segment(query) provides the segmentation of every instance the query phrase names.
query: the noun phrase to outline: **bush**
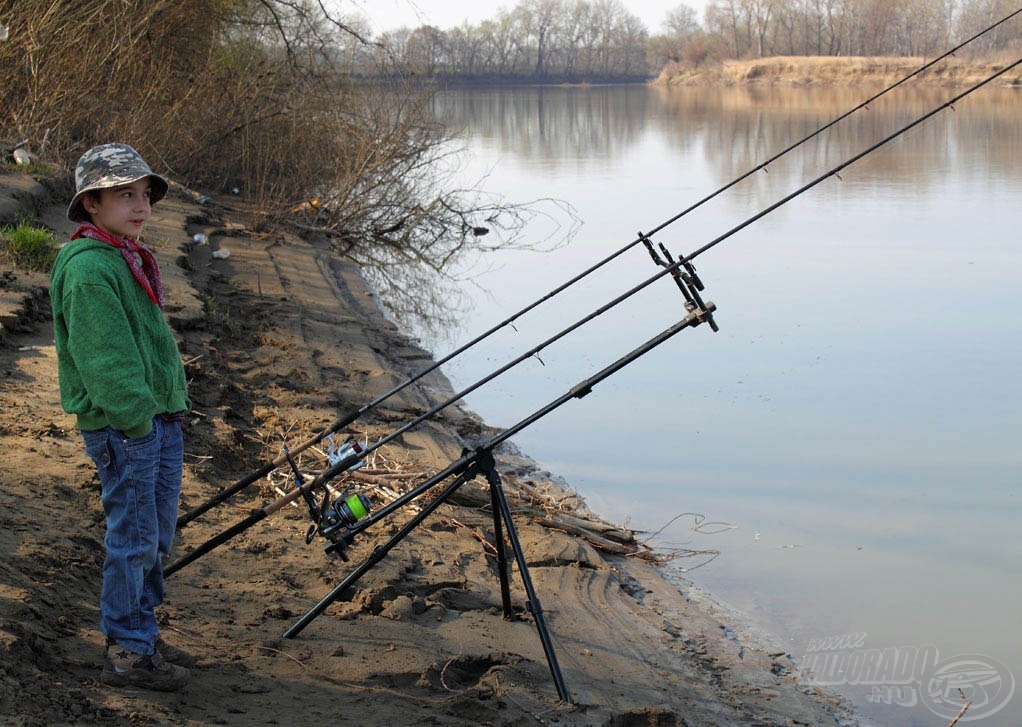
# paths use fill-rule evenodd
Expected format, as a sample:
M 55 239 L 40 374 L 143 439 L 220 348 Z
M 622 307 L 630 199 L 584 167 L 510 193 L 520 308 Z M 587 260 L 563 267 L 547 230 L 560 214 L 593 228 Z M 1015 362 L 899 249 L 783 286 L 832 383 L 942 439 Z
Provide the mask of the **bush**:
M 0 17 L 11 32 L 7 41 L 0 43 L 0 137 L 29 139 L 62 165 L 61 175 L 69 179 L 78 156 L 94 144 L 116 141 L 133 145 L 155 170 L 189 187 L 219 193 L 237 188 L 273 221 L 289 218 L 293 210 L 323 198 L 312 226 L 372 245 L 376 230 L 402 230 L 382 243 L 410 246 L 432 241 L 437 229 L 454 232 L 455 244 L 464 243 L 462 217 L 471 203 L 439 185 L 437 164 L 448 150 L 447 131 L 430 117 L 430 90 L 411 82 L 373 85 L 353 83 L 343 50 L 367 44 L 356 31 L 329 15 L 316 0 L 163 0 L 125 5 L 124 0 L 98 0 L 55 4 L 50 0 L 0 0 Z
M 51 269 L 58 251 L 58 246 L 53 234 L 46 230 L 32 226 L 26 222 L 20 222 L 17 226 L 0 229 L 0 241 L 4 255 L 17 266 L 36 271 L 47 272 Z
M 0 138 L 26 138 L 62 166 L 61 174 L 69 179 L 77 156 L 95 144 L 117 141 L 133 145 L 155 170 L 191 187 L 217 193 L 237 188 L 271 215 L 309 200 L 333 183 L 336 169 L 345 164 L 370 177 L 388 157 L 431 156 L 433 146 L 447 141 L 441 129 L 424 138 L 418 131 L 430 123 L 423 118 L 396 124 L 394 107 L 406 112 L 405 97 L 419 95 L 419 88 L 385 88 L 384 103 L 375 103 L 380 89 L 353 85 L 339 54 L 344 45 L 359 45 L 358 35 L 323 11 L 314 0 L 160 0 L 126 5 L 122 0 L 98 0 L 55 4 L 50 0 L 0 0 L 0 17 L 11 33 L 0 49 Z M 348 141 L 353 125 L 360 139 L 357 145 Z M 367 132 L 376 134 L 371 145 L 360 144 Z

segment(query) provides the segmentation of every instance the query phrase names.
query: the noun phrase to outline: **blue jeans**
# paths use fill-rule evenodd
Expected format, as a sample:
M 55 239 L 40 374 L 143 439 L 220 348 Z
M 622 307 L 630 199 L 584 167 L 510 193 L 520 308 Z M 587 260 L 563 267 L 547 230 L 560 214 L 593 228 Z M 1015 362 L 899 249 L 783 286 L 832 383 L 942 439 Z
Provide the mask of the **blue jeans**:
M 163 602 L 164 587 L 161 557 L 170 554 L 174 536 L 181 486 L 183 459 L 183 440 L 180 422 L 166 422 L 155 416 L 152 431 L 147 437 L 132 439 L 111 428 L 83 432 L 86 451 L 96 465 L 102 487 L 102 503 L 106 517 L 105 556 L 100 604 L 101 630 L 108 638 L 136 653 L 152 654 L 158 633 L 154 608 Z

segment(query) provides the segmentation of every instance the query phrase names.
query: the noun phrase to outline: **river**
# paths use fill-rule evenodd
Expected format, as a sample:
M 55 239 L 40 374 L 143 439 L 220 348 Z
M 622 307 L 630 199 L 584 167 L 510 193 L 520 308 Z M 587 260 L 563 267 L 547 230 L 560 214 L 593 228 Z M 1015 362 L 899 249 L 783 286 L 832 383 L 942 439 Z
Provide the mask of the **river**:
M 451 90 L 437 98 L 437 115 L 460 132 L 465 149 L 456 180 L 512 203 L 534 202 L 522 239 L 539 247 L 492 253 L 461 267 L 460 326 L 440 336 L 419 331 L 437 357 L 494 325 L 595 263 L 669 221 L 652 239 L 678 256 L 727 236 L 694 261 L 721 330 L 687 329 L 515 436 L 517 446 L 575 487 L 602 516 L 657 536 L 650 543 L 675 556 L 669 567 L 747 617 L 750 627 L 774 635 L 797 663 L 814 667 L 815 681 L 847 695 L 869 723 L 896 726 L 948 724 L 963 694 L 973 701 L 965 717 L 990 725 L 1022 724 L 1022 700 L 1012 693 L 1022 676 L 1022 641 L 1015 618 L 1020 604 L 1019 487 L 1022 476 L 1022 385 L 1022 252 L 1018 238 L 1022 192 L 1022 93 L 1008 89 L 982 89 L 758 219 L 751 218 L 948 100 L 954 91 L 909 88 L 891 93 L 684 216 L 675 216 L 864 100 L 877 89 L 666 89 L 626 87 Z M 683 298 L 665 276 L 468 397 L 466 403 L 492 425 L 512 426 L 685 316 Z M 640 244 L 443 367 L 459 391 L 661 271 Z

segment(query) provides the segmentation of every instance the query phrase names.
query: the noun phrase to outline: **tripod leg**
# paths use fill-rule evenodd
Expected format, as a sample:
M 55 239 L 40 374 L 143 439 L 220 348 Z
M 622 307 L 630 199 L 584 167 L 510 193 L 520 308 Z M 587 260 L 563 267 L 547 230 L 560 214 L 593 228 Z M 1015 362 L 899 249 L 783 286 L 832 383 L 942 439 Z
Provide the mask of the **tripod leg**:
M 490 492 L 494 523 L 494 536 L 497 559 L 497 565 L 501 590 L 504 619 L 509 620 L 513 617 L 510 592 L 508 563 L 505 546 L 502 522 L 502 511 L 496 488 L 490 486 Z
M 486 462 L 480 457 L 480 467 L 484 472 L 491 489 L 491 498 L 497 503 L 496 509 L 503 518 L 528 599 L 528 606 L 534 617 L 537 629 L 558 694 L 562 701 L 570 703 L 570 698 L 564 682 L 539 600 L 531 580 L 522 548 L 511 515 L 509 506 L 491 454 Z M 506 581 L 506 571 L 501 571 L 504 576 Z

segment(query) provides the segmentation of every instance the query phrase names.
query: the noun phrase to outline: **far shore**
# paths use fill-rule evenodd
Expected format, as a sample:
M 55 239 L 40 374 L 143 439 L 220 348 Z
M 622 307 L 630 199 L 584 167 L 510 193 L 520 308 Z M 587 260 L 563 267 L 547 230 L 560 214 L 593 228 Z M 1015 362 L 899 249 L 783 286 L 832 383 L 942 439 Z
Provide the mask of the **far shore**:
M 813 86 L 824 87 L 888 86 L 903 81 L 910 85 L 936 87 L 963 87 L 979 83 L 1016 60 L 994 58 L 965 60 L 952 56 L 934 62 L 936 57 L 910 56 L 775 56 L 767 58 L 711 60 L 700 63 L 670 62 L 658 73 L 631 76 L 563 74 L 523 75 L 440 73 L 425 74 L 414 78 L 416 82 L 447 88 L 577 86 L 594 86 L 639 84 L 663 87 Z M 1022 88 L 1022 65 L 1008 71 L 994 81 L 994 86 Z M 372 84 L 384 79 L 361 75 L 358 82 Z
M 929 63 L 934 58 L 912 57 L 785 56 L 749 60 L 728 60 L 695 66 L 678 63 L 670 63 L 652 83 L 659 86 L 752 85 L 778 85 L 801 86 L 818 85 L 843 86 L 876 84 L 891 85 Z M 964 86 L 976 84 L 1008 64 L 991 60 L 965 61 L 952 57 L 941 61 L 911 79 L 911 83 L 922 85 Z M 1022 86 L 1022 67 L 1016 67 L 997 79 L 998 86 Z

